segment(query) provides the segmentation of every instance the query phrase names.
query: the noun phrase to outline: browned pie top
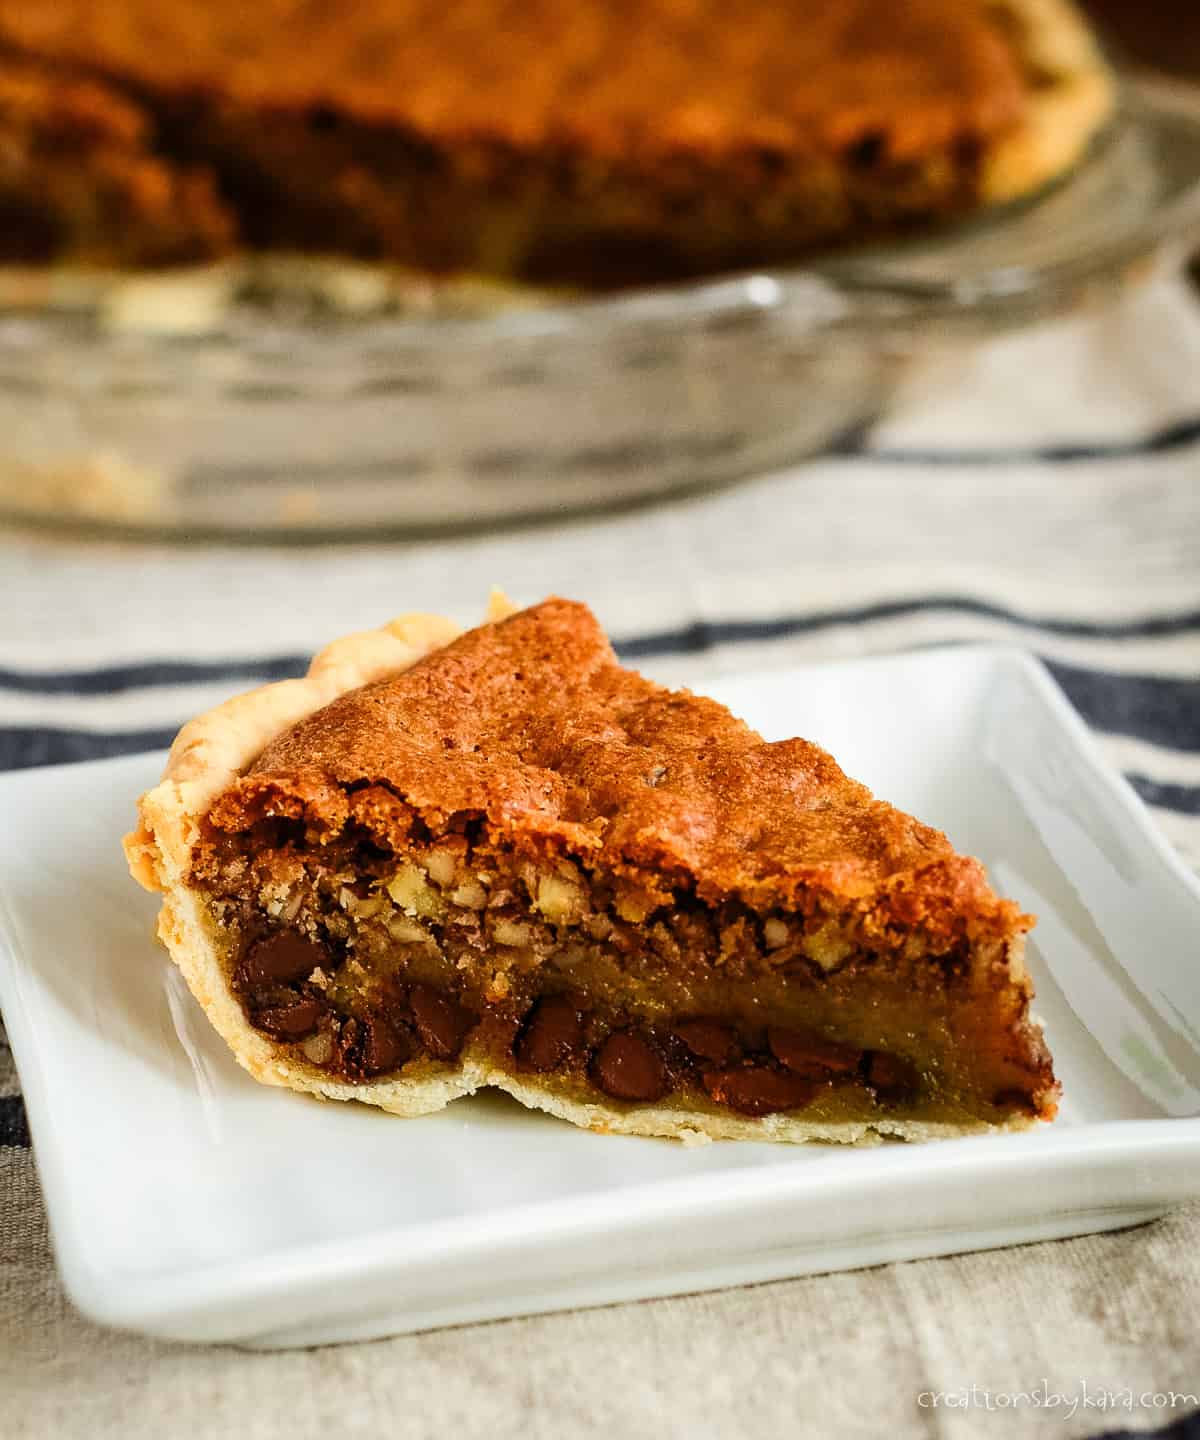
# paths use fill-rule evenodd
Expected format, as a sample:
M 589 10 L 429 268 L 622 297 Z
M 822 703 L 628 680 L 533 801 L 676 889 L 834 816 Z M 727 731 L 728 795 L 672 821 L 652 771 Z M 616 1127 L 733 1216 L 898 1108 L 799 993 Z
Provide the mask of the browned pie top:
M 713 700 L 662 687 L 619 665 L 604 632 L 586 606 L 554 598 L 499 623 L 481 626 L 396 676 L 347 693 L 275 739 L 241 780 L 216 801 L 212 816 L 220 827 L 235 830 L 264 813 L 303 813 L 316 825 L 344 820 L 346 787 L 379 782 L 407 802 L 436 830 L 457 813 L 487 817 L 491 833 L 537 852 L 565 849 L 591 865 L 662 874 L 673 884 L 693 885 L 709 901 L 736 895 L 755 905 L 796 905 L 805 891 L 874 905 L 886 897 L 889 923 L 949 924 L 951 912 L 982 929 L 1007 932 L 1022 925 L 1017 907 L 992 895 L 978 862 L 956 855 L 944 835 L 876 799 L 817 746 L 799 738 L 770 744 Z
M 1026 88 L 1019 59 L 983 0 L 743 0 L 452 0 L 206 0 L 206 4 L 163 0 L 0 0 L 0 37 L 41 57 L 72 62 L 153 92 L 227 98 L 269 109 L 327 105 L 357 118 L 409 125 L 418 132 L 447 138 L 492 140 L 515 146 L 580 145 L 597 152 L 686 149 L 839 150 L 867 137 L 899 158 L 994 134 L 1019 118 Z

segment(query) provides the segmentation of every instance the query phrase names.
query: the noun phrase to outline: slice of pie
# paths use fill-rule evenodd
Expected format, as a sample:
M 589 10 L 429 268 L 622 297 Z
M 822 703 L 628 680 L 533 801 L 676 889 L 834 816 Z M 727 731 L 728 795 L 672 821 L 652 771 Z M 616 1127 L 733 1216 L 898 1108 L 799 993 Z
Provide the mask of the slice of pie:
M 140 800 L 140 828 L 125 841 L 133 874 L 165 895 L 158 931 L 208 1015 L 243 1065 L 261 1081 L 417 1116 L 488 1085 L 589 1129 L 681 1137 L 856 1141 L 888 1134 L 918 1140 L 992 1128 L 1020 1128 L 1054 1116 L 1059 1088 L 1037 1023 L 1021 949 L 1032 919 L 990 889 L 979 861 L 956 854 L 945 836 L 875 798 L 818 747 L 800 738 L 769 744 L 715 701 L 657 685 L 620 666 L 599 624 L 582 604 L 556 598 L 459 635 L 448 621 L 417 616 L 337 643 L 315 659 L 308 676 L 249 693 L 188 724 L 175 741 L 163 781 Z

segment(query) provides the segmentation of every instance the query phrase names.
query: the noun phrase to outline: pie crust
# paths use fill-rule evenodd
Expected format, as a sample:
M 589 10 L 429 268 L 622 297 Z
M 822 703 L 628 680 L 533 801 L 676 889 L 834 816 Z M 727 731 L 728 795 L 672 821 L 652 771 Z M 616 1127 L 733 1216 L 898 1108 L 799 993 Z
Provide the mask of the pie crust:
M 1074 6 L 1064 0 L 993 0 L 990 7 L 994 16 L 1014 34 L 1014 48 L 1032 82 L 1024 122 L 1009 135 L 997 140 L 984 154 L 980 186 L 982 199 L 992 204 L 1009 201 L 1034 192 L 1073 168 L 1112 112 L 1116 98 L 1113 78 L 1092 32 Z

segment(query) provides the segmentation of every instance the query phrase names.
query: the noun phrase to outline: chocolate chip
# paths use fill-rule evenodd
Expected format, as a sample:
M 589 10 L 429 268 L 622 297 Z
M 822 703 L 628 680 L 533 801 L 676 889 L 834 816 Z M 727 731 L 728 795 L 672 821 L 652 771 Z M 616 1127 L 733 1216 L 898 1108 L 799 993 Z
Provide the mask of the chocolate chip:
M 769 1047 L 776 1058 L 791 1071 L 817 1079 L 825 1078 L 830 1074 L 847 1074 L 858 1068 L 863 1052 L 854 1047 L 825 1039 L 808 1032 L 771 1026 L 767 1031 Z
M 290 1004 L 265 1008 L 254 1012 L 252 1019 L 255 1027 L 280 1040 L 293 1041 L 307 1038 L 316 1030 L 324 1008 L 320 1002 L 312 998 L 300 997 Z
M 238 966 L 237 979 L 242 989 L 250 991 L 272 984 L 290 984 L 306 979 L 314 969 L 327 965 L 329 960 L 328 951 L 323 945 L 294 931 L 282 930 L 260 938 L 250 945 Z
M 344 1022 L 336 1043 L 338 1066 L 350 1080 L 359 1080 L 382 1074 L 399 1068 L 410 1055 L 410 1046 L 407 1039 L 391 1021 L 379 1014 L 362 1019 L 351 1017 Z
M 473 1016 L 455 1000 L 426 985 L 419 984 L 412 987 L 409 999 L 419 1037 L 426 1050 L 435 1058 L 442 1060 L 452 1060 L 460 1051 L 466 1034 L 473 1024 Z
M 407 1039 L 391 1022 L 380 1016 L 374 1016 L 365 1020 L 362 1026 L 363 1032 L 360 1050 L 360 1064 L 365 1075 L 374 1076 L 398 1069 L 410 1055 L 410 1046 Z
M 711 1098 L 744 1114 L 758 1116 L 799 1108 L 807 1104 L 823 1086 L 821 1082 L 794 1073 L 763 1067 L 749 1067 L 704 1073 L 703 1084 Z
M 911 1063 L 903 1058 L 884 1052 L 874 1051 L 868 1053 L 865 1070 L 866 1081 L 882 1099 L 890 1100 L 903 1098 L 915 1091 L 918 1085 L 918 1075 Z
M 616 1098 L 631 1101 L 651 1101 L 661 1098 L 669 1089 L 667 1069 L 660 1055 L 647 1039 L 633 1029 L 613 1032 L 601 1045 L 592 1062 L 592 1076 L 599 1089 Z
M 336 1067 L 350 1079 L 361 1078 L 360 1051 L 364 1036 L 363 1025 L 356 1019 L 351 1017 L 343 1020 L 336 1031 L 334 1039 L 334 1055 Z
M 520 1062 L 532 1070 L 547 1072 L 559 1068 L 581 1047 L 583 1036 L 583 1013 L 574 1000 L 565 994 L 543 998 L 532 1010 L 516 1041 L 515 1051 Z
M 672 1029 L 693 1056 L 719 1066 L 726 1065 L 733 1051 L 736 1037 L 730 1026 L 711 1020 L 697 1019 L 678 1022 Z

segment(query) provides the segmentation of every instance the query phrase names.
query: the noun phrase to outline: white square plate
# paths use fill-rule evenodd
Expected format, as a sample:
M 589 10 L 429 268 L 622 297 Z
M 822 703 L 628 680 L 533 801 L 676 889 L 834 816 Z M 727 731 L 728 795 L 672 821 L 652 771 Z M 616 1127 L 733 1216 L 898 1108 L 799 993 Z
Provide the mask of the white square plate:
M 24 772 L 0 780 L 0 1002 L 21 1076 L 60 1265 L 73 1301 L 93 1319 L 166 1337 L 278 1347 L 376 1336 L 434 1326 L 675 1293 L 1117 1227 L 1153 1217 L 1200 1190 L 1200 888 L 1157 835 L 1139 801 L 1099 761 L 1083 726 L 1038 665 L 1015 652 L 959 649 L 720 680 L 706 688 L 774 739 L 800 732 L 821 742 L 882 796 L 946 829 L 959 847 L 983 858 L 998 885 L 1041 916 L 1031 952 L 1038 1002 L 1066 1095 L 1059 1120 L 1032 1133 L 860 1150 L 727 1143 L 688 1149 L 668 1141 L 593 1136 L 498 1097 L 463 1099 L 436 1116 L 408 1121 L 259 1086 L 237 1067 L 150 936 L 154 903 L 129 881 L 118 844 L 139 791 L 159 775 L 160 756 Z

